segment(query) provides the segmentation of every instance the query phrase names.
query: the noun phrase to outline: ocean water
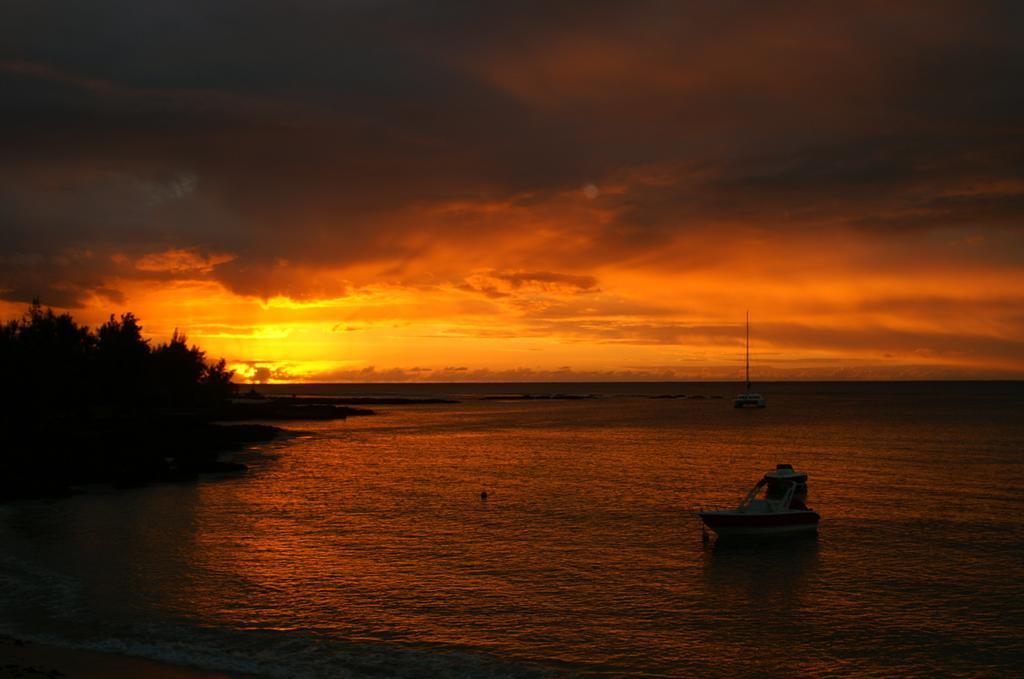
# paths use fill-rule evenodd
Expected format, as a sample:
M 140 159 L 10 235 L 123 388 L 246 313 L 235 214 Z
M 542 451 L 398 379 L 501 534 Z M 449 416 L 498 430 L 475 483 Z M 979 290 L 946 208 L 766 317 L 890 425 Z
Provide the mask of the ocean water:
M 243 477 L 0 505 L 0 633 L 274 677 L 765 676 L 1020 676 L 1024 646 L 1024 383 L 821 383 L 761 385 L 768 409 L 737 411 L 731 407 L 734 384 L 449 385 L 273 387 L 278 392 L 455 397 L 458 404 L 378 406 L 378 415 L 331 422 L 287 423 L 300 434 L 240 454 L 252 469 Z M 823 515 L 818 536 L 756 543 L 704 543 L 695 508 L 736 504 L 762 473 L 781 461 L 810 473 L 810 505 Z M 591 400 L 490 400 L 488 394 L 587 393 Z M 653 399 L 649 396 L 678 393 L 726 398 Z

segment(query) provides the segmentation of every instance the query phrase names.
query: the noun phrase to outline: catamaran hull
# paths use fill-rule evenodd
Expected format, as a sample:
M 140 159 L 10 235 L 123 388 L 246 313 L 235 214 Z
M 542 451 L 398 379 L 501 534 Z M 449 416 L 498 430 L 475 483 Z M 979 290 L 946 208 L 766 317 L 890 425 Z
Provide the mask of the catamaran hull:
M 753 514 L 734 512 L 701 512 L 700 517 L 706 526 L 720 536 L 759 535 L 770 535 L 812 532 L 816 531 L 821 516 L 812 510 L 763 514 Z

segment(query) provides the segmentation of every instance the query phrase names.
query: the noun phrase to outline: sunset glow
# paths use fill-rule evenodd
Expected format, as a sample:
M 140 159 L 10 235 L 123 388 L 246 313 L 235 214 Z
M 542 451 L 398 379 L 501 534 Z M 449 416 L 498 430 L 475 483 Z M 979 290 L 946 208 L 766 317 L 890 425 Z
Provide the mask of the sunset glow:
M 815 5 L 797 12 L 678 10 L 626 20 L 609 8 L 533 19 L 486 14 L 487 39 L 464 17 L 437 33 L 416 12 L 397 22 L 370 8 L 353 34 L 341 9 L 316 12 L 281 29 L 283 69 L 269 68 L 261 39 L 240 29 L 233 44 L 213 44 L 198 32 L 175 64 L 159 59 L 160 12 L 154 11 L 132 33 L 133 64 L 105 61 L 57 38 L 41 42 L 30 11 L 13 11 L 0 70 L 6 101 L 2 110 L 0 317 L 17 318 L 33 297 L 95 325 L 112 313 L 135 311 L 149 336 L 160 340 L 177 328 L 248 381 L 426 381 L 739 379 L 745 311 L 751 310 L 753 358 L 758 379 L 1021 378 L 1024 374 L 1024 181 L 1020 174 L 1024 112 L 1012 57 L 1020 48 L 996 15 L 953 4 L 943 22 L 921 22 L 914 12 L 876 5 L 862 12 Z M 200 63 L 220 59 L 219 77 L 203 82 Z M 309 32 L 305 22 L 336 22 L 337 33 Z M 62 21 L 101 25 L 103 16 L 77 17 L 72 9 Z M 273 74 L 306 72 L 302 83 Z M 19 25 L 34 43 L 19 48 Z
M 1024 519 L 1024 2 L 1004 0 L 687 0 L 518 0 L 511 2 L 280 0 L 2 0 L 0 13 L 0 676 L 207 679 L 649 677 L 1018 677 L 1024 656 Z

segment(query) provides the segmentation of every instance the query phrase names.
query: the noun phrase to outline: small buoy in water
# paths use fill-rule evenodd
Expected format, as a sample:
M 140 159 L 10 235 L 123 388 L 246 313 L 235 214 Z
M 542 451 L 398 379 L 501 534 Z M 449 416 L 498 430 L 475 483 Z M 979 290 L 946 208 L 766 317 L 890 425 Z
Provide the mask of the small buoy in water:
M 488 498 L 488 494 L 485 490 L 480 493 L 480 499 L 485 502 Z

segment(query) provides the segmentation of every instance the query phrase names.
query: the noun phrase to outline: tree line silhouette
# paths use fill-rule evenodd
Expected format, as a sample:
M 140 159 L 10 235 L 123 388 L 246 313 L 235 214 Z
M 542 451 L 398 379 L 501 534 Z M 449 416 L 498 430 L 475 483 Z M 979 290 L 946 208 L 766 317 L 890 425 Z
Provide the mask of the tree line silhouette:
M 273 438 L 279 430 L 261 425 L 222 425 L 213 421 L 233 418 L 231 397 L 236 389 L 224 361 L 209 362 L 204 352 L 176 330 L 169 341 L 155 345 L 142 336 L 142 327 L 134 313 L 112 316 L 94 331 L 77 323 L 69 313 L 57 313 L 35 301 L 21 318 L 0 326 L 0 500 L 63 494 L 73 485 L 96 482 L 132 485 L 154 481 L 190 480 L 205 472 L 241 471 L 245 466 L 219 460 L 218 453 L 251 442 Z
M 195 345 L 189 346 L 185 335 L 175 331 L 170 341 L 153 346 L 142 335 L 142 327 L 133 313 L 112 316 L 95 331 L 77 323 L 69 313 L 57 313 L 34 302 L 20 320 L 9 321 L 0 327 L 0 374 L 4 375 L 2 389 L 6 414 L 20 420 L 52 420 L 56 418 L 131 415 L 158 408 L 195 409 L 215 407 L 234 394 L 233 371 L 226 370 L 225 361 L 207 362 L 205 352 Z

